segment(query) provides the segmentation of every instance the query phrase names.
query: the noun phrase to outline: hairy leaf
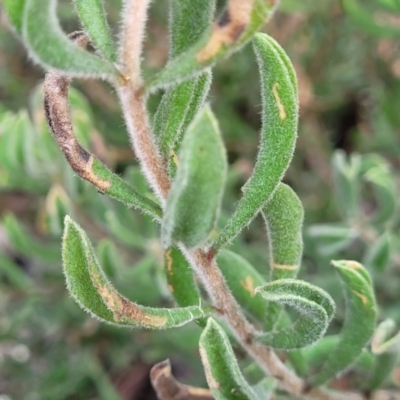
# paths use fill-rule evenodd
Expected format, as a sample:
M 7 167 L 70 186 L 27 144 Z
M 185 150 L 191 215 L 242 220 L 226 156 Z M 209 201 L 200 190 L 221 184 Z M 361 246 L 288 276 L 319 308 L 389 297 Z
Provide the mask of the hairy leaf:
M 236 10 L 226 10 L 221 16 L 219 21 L 214 26 L 213 31 L 208 30 L 193 46 L 178 57 L 168 63 L 165 68 L 148 81 L 146 86 L 149 90 L 153 90 L 173 84 L 178 81 L 182 81 L 200 73 L 206 68 L 212 65 L 219 60 L 226 57 L 244 46 L 255 34 L 272 14 L 278 1 L 254 0 L 252 8 L 247 16 L 247 10 L 239 16 L 229 15 Z
M 10 21 L 17 32 L 20 34 L 22 33 L 23 13 L 24 7 L 27 0 L 3 0 L 3 6 L 8 16 Z
M 255 295 L 255 288 L 264 285 L 265 281 L 249 262 L 239 255 L 228 250 L 224 250 L 219 253 L 217 260 L 218 265 L 223 274 L 227 284 L 234 296 L 241 306 L 259 320 L 263 320 L 265 317 L 266 303 L 261 297 Z
M 304 211 L 301 203 L 298 197 L 290 187 L 281 183 L 278 187 L 273 196 L 272 200 L 267 203 L 262 212 L 266 224 L 268 235 L 270 250 L 270 262 L 271 280 L 296 277 L 299 268 L 303 251 L 302 228 L 304 216 Z
M 180 326 L 204 316 L 203 310 L 199 307 L 190 307 L 170 309 L 154 308 L 139 305 L 130 301 L 117 292 L 108 280 L 99 265 L 91 244 L 85 232 L 67 216 L 65 220 L 65 227 L 62 250 L 64 271 L 69 291 L 82 308 L 105 322 L 122 326 L 130 326 L 155 329 L 162 329 Z
M 323 290 L 301 280 L 289 279 L 280 279 L 257 288 L 255 293 L 259 293 L 265 300 L 283 305 L 287 305 L 292 307 L 300 314 L 298 319 L 291 326 L 269 332 L 257 334 L 256 340 L 262 343 L 275 348 L 287 350 L 293 350 L 308 346 L 319 340 L 324 334 L 335 312 L 335 306 L 331 297 Z
M 57 19 L 56 12 L 56 0 L 26 0 L 22 29 L 24 41 L 28 48 L 31 57 L 37 62 L 48 69 L 55 69 L 69 76 L 86 77 L 97 77 L 105 79 L 113 80 L 117 77 L 118 73 L 115 67 L 112 63 L 105 61 L 94 55 L 89 53 L 71 41 L 62 31 Z
M 167 278 L 168 286 L 178 305 L 184 307 L 184 306 L 199 305 L 201 301 L 199 290 L 193 275 L 193 272 L 188 262 L 180 250 L 176 247 L 172 247 L 165 252 L 165 269 Z
M 241 372 L 237 363 L 235 355 L 226 334 L 216 321 L 209 317 L 206 327 L 201 335 L 199 344 L 200 348 L 200 353 L 208 384 L 210 389 L 216 400 L 224 400 L 234 398 L 240 400 L 255 400 L 259 399 L 255 392 L 246 381 Z
M 206 107 L 196 118 L 190 126 L 184 138 L 179 156 L 179 166 L 168 197 L 161 230 L 163 246 L 167 248 L 174 242 L 182 242 L 189 248 L 196 247 L 205 241 L 215 225 L 219 211 L 227 170 L 226 152 L 217 123 L 210 108 Z
M 103 0 L 74 0 L 75 7 L 81 21 L 92 42 L 95 46 L 105 58 L 112 62 L 116 62 L 116 48 L 106 18 L 104 7 Z
M 208 93 L 212 77 L 210 70 L 206 70 L 199 76 L 178 84 L 167 90 L 161 101 L 155 116 L 154 127 L 161 150 L 165 158 L 169 160 L 170 170 L 176 170 L 175 160 L 179 149 L 178 143 L 189 125 L 203 104 Z M 169 23 L 170 39 L 170 60 L 174 59 L 197 42 L 210 25 L 215 6 L 215 0 L 207 0 L 195 6 L 191 0 L 170 0 L 170 19 Z
M 271 200 L 292 158 L 297 135 L 298 113 L 298 100 L 296 87 L 293 83 L 294 73 L 288 60 L 282 56 L 283 52 L 276 50 L 278 44 L 271 38 L 264 34 L 256 34 L 254 41 L 254 50 L 256 54 L 260 71 L 263 109 L 262 114 L 262 126 L 260 144 L 257 160 L 251 177 L 244 187 L 242 196 L 233 215 L 221 232 L 214 245 L 214 249 L 217 250 L 232 240 L 255 216 L 266 203 Z
M 360 263 L 352 261 L 343 261 L 332 261 L 332 262 L 338 273 L 345 291 L 346 307 L 346 317 L 340 335 L 340 340 L 336 347 L 331 353 L 319 372 L 313 379 L 313 386 L 320 385 L 331 379 L 344 370 L 356 360 L 373 335 L 377 310 L 370 276 Z

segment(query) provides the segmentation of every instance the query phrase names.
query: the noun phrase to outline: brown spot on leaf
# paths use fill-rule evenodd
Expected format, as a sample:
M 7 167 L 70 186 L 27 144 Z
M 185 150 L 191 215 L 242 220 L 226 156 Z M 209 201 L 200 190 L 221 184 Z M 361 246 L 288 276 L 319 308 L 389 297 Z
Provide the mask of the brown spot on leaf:
M 245 290 L 249 292 L 252 297 L 254 297 L 254 284 L 253 279 L 249 276 L 247 276 L 244 280 L 240 281 L 241 285 L 243 286 Z

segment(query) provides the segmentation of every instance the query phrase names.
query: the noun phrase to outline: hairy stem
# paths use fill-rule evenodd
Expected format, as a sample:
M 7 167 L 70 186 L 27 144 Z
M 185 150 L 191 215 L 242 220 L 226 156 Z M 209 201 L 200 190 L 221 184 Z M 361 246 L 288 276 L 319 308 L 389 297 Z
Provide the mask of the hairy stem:
M 140 64 L 141 45 L 144 31 L 149 0 L 126 0 L 120 48 L 120 63 L 126 79 L 117 89 L 134 149 L 139 160 L 144 174 L 155 192 L 164 204 L 166 200 L 170 186 L 170 179 L 154 141 L 147 115 L 145 98 L 141 89 Z M 220 270 L 215 262 L 214 255 L 204 250 L 198 250 L 190 251 L 181 244 L 181 249 L 185 255 L 204 286 L 218 313 L 230 327 L 233 333 L 248 353 L 264 370 L 267 374 L 277 379 L 281 388 L 291 394 L 304 398 L 323 400 L 362 400 L 363 396 L 346 393 L 331 393 L 319 388 L 308 390 L 306 381 L 294 374 L 279 358 L 272 349 L 254 342 L 253 338 L 254 328 L 243 315 L 238 304 L 228 288 Z M 232 0 L 231 4 L 237 3 Z

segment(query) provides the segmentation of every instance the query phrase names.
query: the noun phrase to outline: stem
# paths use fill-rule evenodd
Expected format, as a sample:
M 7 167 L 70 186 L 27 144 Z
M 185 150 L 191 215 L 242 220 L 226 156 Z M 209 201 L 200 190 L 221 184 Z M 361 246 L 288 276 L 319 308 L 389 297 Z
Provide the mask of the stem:
M 170 179 L 155 144 L 146 112 L 146 102 L 141 89 L 140 62 L 141 46 L 149 0 L 128 0 L 125 6 L 120 49 L 120 60 L 126 79 L 117 89 L 124 112 L 133 146 L 145 176 L 160 199 L 165 204 L 170 186 Z M 181 244 L 181 249 L 186 256 L 201 281 L 220 316 L 229 324 L 233 333 L 248 353 L 264 370 L 268 374 L 278 380 L 281 388 L 291 394 L 299 397 L 320 400 L 363 400 L 363 396 L 351 393 L 332 393 L 319 388 L 308 390 L 306 382 L 290 370 L 279 358 L 272 349 L 253 342 L 253 327 L 242 314 L 239 306 L 227 286 L 223 276 L 215 261 L 213 254 L 203 250 L 190 251 Z

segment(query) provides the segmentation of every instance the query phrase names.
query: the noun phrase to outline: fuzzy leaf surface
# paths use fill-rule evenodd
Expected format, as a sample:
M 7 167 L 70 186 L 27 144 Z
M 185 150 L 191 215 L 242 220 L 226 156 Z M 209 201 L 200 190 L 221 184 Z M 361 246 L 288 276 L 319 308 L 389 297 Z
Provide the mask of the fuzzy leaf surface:
M 218 255 L 217 260 L 218 266 L 224 276 L 224 277 L 229 288 L 240 305 L 258 319 L 261 320 L 265 318 L 266 303 L 260 296 L 256 296 L 255 289 L 256 287 L 264 285 L 266 283 L 264 279 L 252 265 L 245 259 L 236 253 L 226 250 L 222 250 Z
M 172 247 L 165 252 L 165 269 L 169 288 L 178 305 L 184 307 L 186 306 L 199 305 L 201 301 L 199 290 L 193 275 L 193 272 L 188 262 L 180 250 L 176 247 Z
M 274 11 L 277 1 L 266 2 L 265 0 L 254 0 L 249 20 L 243 31 L 238 38 L 232 38 L 231 43 L 220 46 L 221 42 L 217 37 L 221 35 L 218 31 L 220 27 L 216 23 L 214 31 L 209 30 L 189 49 L 168 63 L 165 68 L 147 82 L 146 87 L 150 90 L 155 90 L 160 87 L 164 87 L 189 78 L 199 74 L 206 68 L 211 66 L 221 59 L 226 57 L 244 46 L 264 24 Z
M 257 288 L 255 293 L 259 293 L 265 300 L 276 303 L 280 305 L 286 305 L 294 308 L 299 314 L 299 318 L 295 321 L 293 325 L 269 332 L 257 334 L 256 340 L 267 345 L 278 349 L 291 350 L 299 349 L 310 345 L 319 340 L 324 334 L 335 312 L 335 305 L 330 295 L 321 289 L 306 282 L 300 280 L 290 279 L 280 279 Z
M 117 292 L 107 279 L 98 262 L 91 244 L 85 232 L 73 221 L 66 216 L 62 250 L 64 271 L 69 291 L 83 309 L 105 322 L 121 326 L 129 326 L 156 329 L 164 329 L 183 325 L 195 319 L 203 317 L 204 313 L 200 307 L 190 307 L 170 309 L 155 308 L 142 306 L 130 301 Z
M 225 149 L 217 123 L 210 108 L 206 107 L 196 118 L 190 126 L 183 140 L 181 150 L 179 154 L 179 166 L 168 197 L 165 211 L 162 222 L 161 234 L 164 247 L 168 248 L 174 242 L 182 242 L 189 248 L 196 247 L 206 240 L 215 225 L 219 211 L 227 172 L 227 162 Z
M 177 144 L 203 104 L 209 90 L 212 76 L 210 70 L 206 70 L 202 74 L 187 81 L 179 83 L 175 86 L 167 90 L 163 96 L 155 116 L 154 129 L 158 138 L 160 148 L 166 159 L 170 159 L 170 168 L 179 149 Z M 170 18 L 169 22 L 170 42 L 169 59 L 173 60 L 196 43 L 211 24 L 215 6 L 215 0 L 207 0 L 196 5 L 190 0 L 170 0 Z
M 342 261 L 331 261 L 338 273 L 345 293 L 346 307 L 346 313 L 345 320 L 340 335 L 340 340 L 336 347 L 332 352 L 318 373 L 313 380 L 313 385 L 320 385 L 328 381 L 343 371 L 356 360 L 370 340 L 374 332 L 376 315 L 377 313 L 374 293 L 370 276 L 363 266 L 357 262 L 341 260 Z
M 8 17 L 13 26 L 17 33 L 21 34 L 22 32 L 23 15 L 23 11 L 26 1 L 27 0 L 3 0 L 3 6 Z
M 91 40 L 95 46 L 106 59 L 111 62 L 116 62 L 116 47 L 112 37 L 110 29 L 107 22 L 104 7 L 103 0 L 74 0 L 74 4 L 77 12 L 82 23 Z
M 243 188 L 243 194 L 234 213 L 218 237 L 213 247 L 217 250 L 228 243 L 252 220 L 266 203 L 270 201 L 292 159 L 297 136 L 298 114 L 298 100 L 297 89 L 293 82 L 295 75 L 289 60 L 283 56 L 285 52 L 277 50 L 278 44 L 271 38 L 264 34 L 256 34 L 254 41 L 254 49 L 259 66 L 261 82 L 262 102 L 262 126 L 259 150 L 256 163 L 251 177 Z
M 64 33 L 61 29 L 56 14 L 56 0 L 26 0 L 23 19 L 22 30 L 23 37 L 32 58 L 47 69 L 55 69 L 69 76 L 84 77 L 95 77 L 112 80 L 118 75 L 114 65 L 86 51 L 71 41 Z
M 210 389 L 216 400 L 227 400 L 231 399 L 246 400 L 260 400 L 255 392 L 246 381 L 241 372 L 237 363 L 236 358 L 228 338 L 221 326 L 213 319 L 209 317 L 206 327 L 200 337 L 199 345 L 200 347 L 200 353 L 208 384 Z
M 304 212 L 303 207 L 298 197 L 290 187 L 282 183 L 280 183 L 272 198 L 264 207 L 262 213 L 266 224 L 270 249 L 270 262 L 271 280 L 296 277 L 299 268 L 303 251 L 302 228 L 304 217 Z

